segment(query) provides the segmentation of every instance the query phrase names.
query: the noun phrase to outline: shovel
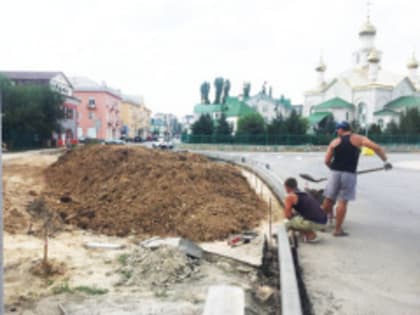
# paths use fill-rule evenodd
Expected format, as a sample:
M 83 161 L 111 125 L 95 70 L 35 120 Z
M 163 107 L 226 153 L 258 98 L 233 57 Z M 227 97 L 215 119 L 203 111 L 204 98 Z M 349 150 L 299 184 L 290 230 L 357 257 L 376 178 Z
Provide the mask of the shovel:
M 311 175 L 307 174 L 299 174 L 300 177 L 306 180 L 317 183 L 320 182 L 325 181 L 329 178 L 326 177 L 324 177 L 317 179 L 313 178 Z M 358 175 L 368 173 L 385 170 L 385 167 L 379 167 L 377 168 L 369 169 L 358 171 L 356 174 Z

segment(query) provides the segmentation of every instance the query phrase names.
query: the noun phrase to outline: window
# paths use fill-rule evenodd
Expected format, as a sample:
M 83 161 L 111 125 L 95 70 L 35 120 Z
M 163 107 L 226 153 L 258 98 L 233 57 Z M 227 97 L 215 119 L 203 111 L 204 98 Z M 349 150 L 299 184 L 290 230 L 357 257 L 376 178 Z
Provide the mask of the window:
M 95 117 L 94 112 L 89 112 L 89 119 L 91 120 L 95 119 Z
M 364 103 L 360 103 L 358 106 L 358 119 L 359 123 L 362 127 L 366 127 L 366 126 L 367 120 L 366 122 L 367 114 L 367 105 Z
M 379 119 L 378 122 L 379 127 L 382 129 L 383 129 L 384 125 L 384 120 L 383 119 Z
M 268 105 L 266 104 L 262 106 L 262 110 L 264 113 L 268 111 Z
M 88 105 L 92 106 L 93 105 L 94 106 L 95 105 L 95 101 L 94 97 L 89 97 L 88 104 Z
M 346 112 L 346 121 L 349 121 L 349 112 Z
M 68 119 L 73 119 L 73 109 L 69 108 L 66 108 L 65 118 Z

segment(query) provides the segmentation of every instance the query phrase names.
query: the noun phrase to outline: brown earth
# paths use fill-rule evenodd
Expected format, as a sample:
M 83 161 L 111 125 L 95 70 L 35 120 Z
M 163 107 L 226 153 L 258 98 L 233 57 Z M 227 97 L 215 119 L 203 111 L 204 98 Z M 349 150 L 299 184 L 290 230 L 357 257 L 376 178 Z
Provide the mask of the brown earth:
M 31 215 L 26 210 L 28 205 L 36 199 L 43 192 L 45 185 L 45 178 L 43 173 L 47 166 L 54 162 L 57 159 L 56 155 L 22 154 L 15 158 L 7 158 L 3 157 L 3 168 L 4 206 L 4 230 L 12 234 L 21 233 L 25 233 L 33 229 L 37 224 Z
M 45 171 L 48 185 L 46 196 L 47 204 L 69 223 L 84 229 L 89 229 L 109 235 L 125 236 L 129 234 L 143 235 L 180 236 L 196 241 L 206 241 L 226 238 L 230 235 L 257 226 L 264 215 L 267 206 L 253 191 L 240 171 L 233 166 L 210 161 L 206 158 L 195 154 L 166 152 L 137 147 L 101 146 L 81 147 L 62 156 Z

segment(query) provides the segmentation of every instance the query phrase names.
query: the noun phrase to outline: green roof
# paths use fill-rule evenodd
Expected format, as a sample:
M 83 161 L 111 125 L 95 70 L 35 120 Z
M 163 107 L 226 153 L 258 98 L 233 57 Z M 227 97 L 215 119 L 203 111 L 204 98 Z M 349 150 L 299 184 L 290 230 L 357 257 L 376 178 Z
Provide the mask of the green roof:
M 226 117 L 234 117 L 246 115 L 246 114 L 255 112 L 256 111 L 245 103 L 241 101 L 236 97 L 228 97 L 225 104 L 197 104 L 194 108 L 194 113 L 199 114 L 211 114 L 215 112 L 220 112 L 225 111 Z
M 392 111 L 394 110 L 386 109 L 387 108 L 374 112 L 374 116 L 382 116 L 395 115 L 399 115 L 398 112 Z
M 320 122 L 326 117 L 333 114 L 330 112 L 316 112 L 312 114 L 311 114 L 308 118 L 310 125 L 314 125 L 319 123 Z
M 317 110 L 335 108 L 346 108 L 353 109 L 354 107 L 354 105 L 353 104 L 346 101 L 341 98 L 337 97 L 331 99 L 321 103 L 315 106 L 316 111 Z
M 415 107 L 420 107 L 420 97 L 414 96 L 402 96 L 385 105 L 385 108 L 390 109 L 402 108 Z
M 199 114 L 210 114 L 214 112 L 221 112 L 222 110 L 222 105 L 218 104 L 197 104 L 194 108 L 194 113 Z

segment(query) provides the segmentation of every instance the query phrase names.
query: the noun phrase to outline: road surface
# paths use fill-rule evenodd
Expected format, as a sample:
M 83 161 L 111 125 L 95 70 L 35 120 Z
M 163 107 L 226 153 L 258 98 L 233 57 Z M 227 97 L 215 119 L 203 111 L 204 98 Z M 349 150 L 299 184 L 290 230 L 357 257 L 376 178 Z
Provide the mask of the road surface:
M 343 238 L 333 238 L 330 232 L 320 234 L 322 241 L 318 244 L 302 244 L 299 248 L 299 256 L 307 289 L 316 315 L 337 314 L 420 315 L 420 154 L 390 154 L 389 158 L 395 167 L 392 171 L 383 171 L 358 176 L 358 189 L 357 200 L 350 203 L 344 228 L 351 236 Z M 289 176 L 298 177 L 298 173 L 308 173 L 315 177 L 323 177 L 328 175 L 328 170 L 323 164 L 324 155 L 320 153 L 227 153 L 231 155 L 241 155 L 265 164 L 269 163 L 272 171 L 284 179 Z M 382 162 L 376 157 L 361 157 L 359 170 L 381 166 Z M 323 187 L 326 183 L 314 184 L 310 183 L 309 187 Z M 304 187 L 307 183 L 303 180 L 299 180 L 299 185 Z

